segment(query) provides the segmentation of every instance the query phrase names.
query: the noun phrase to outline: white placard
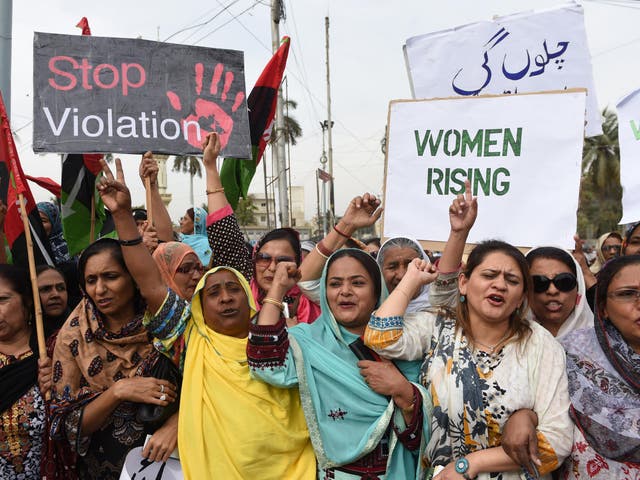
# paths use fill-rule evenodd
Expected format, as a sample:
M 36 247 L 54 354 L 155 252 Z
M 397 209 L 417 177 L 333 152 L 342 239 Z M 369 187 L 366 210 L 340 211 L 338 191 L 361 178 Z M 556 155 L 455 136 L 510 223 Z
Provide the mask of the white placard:
M 616 106 L 618 115 L 618 134 L 620 150 L 620 180 L 622 187 L 622 208 L 623 214 L 620 223 L 625 224 L 640 221 L 640 90 L 636 90 L 620 100 Z
M 177 459 L 169 458 L 167 462 L 150 462 L 142 457 L 141 453 L 144 447 L 138 447 L 131 450 L 127 455 L 120 480 L 184 480 L 180 463 Z
M 391 101 L 389 109 L 389 131 L 385 191 L 384 237 L 407 236 L 426 241 L 446 241 L 449 233 L 448 207 L 456 195 L 464 191 L 464 182 L 470 172 L 473 194 L 478 196 L 479 212 L 476 223 L 470 234 L 469 242 L 476 243 L 484 239 L 499 238 L 517 246 L 557 245 L 566 248 L 573 248 L 577 219 L 584 123 L 585 91 L 574 91 L 410 101 Z
M 523 93 L 578 88 L 586 88 L 588 92 L 586 136 L 601 135 L 601 116 L 595 92 L 593 75 L 585 29 L 583 8 L 575 3 L 567 6 L 536 12 L 527 12 L 495 18 L 491 21 L 484 21 L 415 37 L 408 39 L 405 46 L 405 56 L 414 98 L 430 98 L 487 94 Z

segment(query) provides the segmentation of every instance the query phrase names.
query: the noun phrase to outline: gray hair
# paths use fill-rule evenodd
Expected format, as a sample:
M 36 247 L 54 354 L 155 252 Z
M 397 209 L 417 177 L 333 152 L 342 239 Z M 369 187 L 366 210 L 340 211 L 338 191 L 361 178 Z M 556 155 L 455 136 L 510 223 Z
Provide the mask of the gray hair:
M 388 240 L 384 243 L 379 251 L 376 259 L 380 267 L 382 267 L 384 263 L 384 257 L 387 250 L 393 248 L 409 248 L 415 251 L 419 256 L 419 258 L 425 258 L 425 253 L 416 242 L 408 238 L 404 237 L 395 237 Z

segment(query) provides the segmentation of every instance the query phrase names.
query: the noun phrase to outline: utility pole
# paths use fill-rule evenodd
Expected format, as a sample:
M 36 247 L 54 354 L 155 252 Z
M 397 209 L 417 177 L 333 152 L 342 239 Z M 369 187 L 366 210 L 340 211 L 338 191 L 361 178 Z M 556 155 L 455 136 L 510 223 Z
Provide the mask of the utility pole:
M 275 126 L 273 134 L 275 135 L 276 145 L 275 149 L 277 170 L 278 190 L 280 213 L 280 222 L 282 227 L 289 227 L 290 223 L 289 200 L 285 148 L 285 142 L 283 108 L 284 102 L 281 84 L 278 89 L 278 94 Z M 279 25 L 280 19 L 285 19 L 283 0 L 272 0 L 271 9 L 272 50 L 274 55 L 280 45 Z
M 331 177 L 329 188 L 329 199 L 330 219 L 332 227 L 335 223 L 335 207 L 334 184 L 333 159 L 332 142 L 332 131 L 333 123 L 331 117 L 331 102 L 330 79 L 329 45 L 329 17 L 325 17 L 326 50 L 326 70 L 327 92 L 327 134 L 328 156 L 328 172 Z
M 0 0 L 0 91 L 4 100 L 8 118 L 11 120 L 11 64 L 12 42 L 12 0 Z

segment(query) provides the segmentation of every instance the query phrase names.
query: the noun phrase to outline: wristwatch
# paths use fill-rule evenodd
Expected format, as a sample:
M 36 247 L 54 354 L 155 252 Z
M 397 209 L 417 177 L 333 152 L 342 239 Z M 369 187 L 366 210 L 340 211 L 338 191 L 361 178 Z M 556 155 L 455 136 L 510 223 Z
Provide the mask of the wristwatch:
M 462 475 L 465 480 L 471 480 L 471 478 L 467 473 L 467 472 L 469 468 L 469 464 L 468 460 L 464 457 L 461 457 L 455 461 L 455 471 L 460 474 Z

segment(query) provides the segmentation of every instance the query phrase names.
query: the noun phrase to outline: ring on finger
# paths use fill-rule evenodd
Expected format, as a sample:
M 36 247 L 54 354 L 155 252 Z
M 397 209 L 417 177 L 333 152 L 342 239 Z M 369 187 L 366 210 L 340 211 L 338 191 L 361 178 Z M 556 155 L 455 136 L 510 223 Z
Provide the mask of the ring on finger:
M 160 392 L 163 393 L 164 393 L 165 390 L 164 385 L 161 384 L 160 387 Z
M 159 397 L 160 401 L 166 401 L 167 397 L 167 395 L 163 393 L 160 397 L 160 399 Z

